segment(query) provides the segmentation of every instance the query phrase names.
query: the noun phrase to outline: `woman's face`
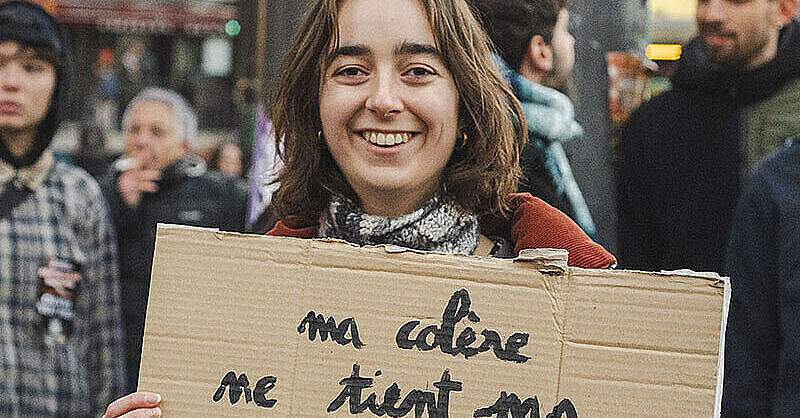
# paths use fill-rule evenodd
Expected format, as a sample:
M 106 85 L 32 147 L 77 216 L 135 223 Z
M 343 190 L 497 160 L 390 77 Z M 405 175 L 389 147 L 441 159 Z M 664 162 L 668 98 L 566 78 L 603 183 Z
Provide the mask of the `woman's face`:
M 458 113 L 459 97 L 452 75 L 442 60 L 421 4 L 416 0 L 394 0 L 390 2 L 377 2 L 373 0 L 344 0 L 340 5 L 338 26 L 340 38 L 332 63 L 325 71 L 320 94 L 320 113 L 325 141 L 344 176 L 359 197 L 365 212 L 376 215 L 395 216 L 412 212 L 422 206 L 438 189 L 442 173 L 453 149 L 458 134 Z

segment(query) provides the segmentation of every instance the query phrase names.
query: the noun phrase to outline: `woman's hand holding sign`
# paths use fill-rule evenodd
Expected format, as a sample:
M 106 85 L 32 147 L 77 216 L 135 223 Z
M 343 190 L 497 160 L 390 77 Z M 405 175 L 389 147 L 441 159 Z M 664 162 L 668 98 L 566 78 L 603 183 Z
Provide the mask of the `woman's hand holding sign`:
M 161 399 L 161 395 L 147 392 L 135 392 L 118 399 L 111 403 L 102 418 L 142 418 L 157 417 L 161 416 L 161 410 L 159 406 Z

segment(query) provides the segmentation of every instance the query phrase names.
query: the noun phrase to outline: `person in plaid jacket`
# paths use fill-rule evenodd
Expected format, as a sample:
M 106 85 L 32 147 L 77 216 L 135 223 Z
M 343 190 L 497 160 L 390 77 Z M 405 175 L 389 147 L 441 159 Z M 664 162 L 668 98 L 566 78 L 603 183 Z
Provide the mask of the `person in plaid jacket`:
M 26 1 L 0 2 L 0 417 L 74 417 L 99 416 L 109 401 L 120 395 L 124 386 L 124 352 L 116 244 L 106 204 L 96 181 L 81 169 L 56 162 L 48 148 L 67 100 L 71 60 L 67 40 L 59 24 L 40 7 Z

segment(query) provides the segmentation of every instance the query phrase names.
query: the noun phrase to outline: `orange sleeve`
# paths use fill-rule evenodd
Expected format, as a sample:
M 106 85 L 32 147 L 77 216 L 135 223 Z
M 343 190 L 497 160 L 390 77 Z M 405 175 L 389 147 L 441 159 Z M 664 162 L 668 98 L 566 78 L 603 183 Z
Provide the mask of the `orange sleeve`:
M 271 230 L 266 233 L 266 235 L 273 236 L 291 237 L 298 238 L 313 238 L 317 235 L 318 225 L 313 225 L 304 227 L 296 228 L 289 227 L 283 220 L 279 220 Z
M 515 254 L 526 248 L 549 248 L 566 249 L 569 253 L 568 264 L 575 267 L 588 268 L 607 268 L 616 264 L 616 258 L 599 244 L 591 240 L 578 225 L 562 212 L 530 194 L 525 193 L 513 195 L 517 208 L 514 214 L 511 232 L 512 239 L 515 244 Z

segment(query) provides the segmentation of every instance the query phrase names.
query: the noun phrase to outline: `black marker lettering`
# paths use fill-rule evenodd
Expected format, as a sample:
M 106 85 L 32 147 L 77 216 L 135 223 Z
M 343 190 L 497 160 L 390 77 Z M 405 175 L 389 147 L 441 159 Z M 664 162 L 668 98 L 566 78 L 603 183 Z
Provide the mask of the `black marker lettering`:
M 438 342 L 441 347 L 442 352 L 454 355 L 459 354 L 453 349 L 452 344 L 455 324 L 459 322 L 469 314 L 471 303 L 468 293 L 465 288 L 457 291 L 453 294 L 446 307 L 442 316 L 442 322 L 441 329 L 437 337 Z
M 484 337 L 484 341 L 478 349 L 479 352 L 483 352 L 487 351 L 491 348 L 493 348 L 495 355 L 499 358 L 502 352 L 502 343 L 499 335 L 496 331 L 490 330 L 483 330 L 480 334 Z
M 485 417 L 509 418 L 509 413 L 511 418 L 540 418 L 540 406 L 536 397 L 532 398 L 528 398 L 524 401 L 520 401 L 519 397 L 515 393 L 508 394 L 502 391 L 499 398 L 492 406 L 475 410 L 473 416 L 474 418 Z M 547 414 L 546 418 L 578 418 L 577 412 L 570 400 L 565 398 L 557 405 L 553 408 L 553 412 Z
M 401 391 L 397 383 L 393 383 L 384 393 L 384 400 L 381 406 L 381 410 L 385 411 L 388 416 L 393 417 L 400 417 L 406 414 L 411 410 L 403 411 L 395 406 L 401 397 Z
M 490 407 L 479 409 L 475 411 L 473 417 L 485 417 L 508 418 L 510 412 L 512 418 L 524 418 L 528 416 L 532 418 L 540 418 L 539 403 L 536 397 L 532 398 L 528 398 L 522 402 L 517 395 L 513 393 L 509 395 L 505 392 L 501 392 L 500 396 L 496 402 Z
M 229 393 L 229 400 L 232 406 L 238 402 L 243 392 L 245 395 L 245 403 L 249 403 L 252 399 L 251 389 L 249 387 L 249 382 L 247 377 L 245 374 L 241 374 L 238 379 L 233 371 L 229 371 L 223 378 L 219 387 L 213 396 L 213 401 L 218 402 L 224 395 L 227 386 Z
M 314 311 L 310 311 L 297 327 L 298 333 L 303 334 L 308 326 L 308 337 L 310 341 L 314 341 L 319 333 L 320 341 L 327 341 L 329 334 L 333 341 L 341 345 L 346 345 L 352 342 L 354 348 L 359 349 L 364 345 L 359 337 L 357 325 L 353 318 L 347 318 L 337 325 L 334 316 L 327 319 L 321 314 L 317 315 Z M 346 337 L 349 330 L 350 337 Z
M 416 339 L 416 345 L 419 350 L 423 351 L 427 351 L 431 350 L 435 348 L 439 345 L 439 339 L 437 333 L 438 327 L 435 325 L 431 325 L 424 328 L 418 335 Z M 432 344 L 428 344 L 428 335 L 434 335 L 434 340 Z
M 450 392 L 458 392 L 462 391 L 463 386 L 462 382 L 455 381 L 451 380 L 449 371 L 445 370 L 440 381 L 433 383 L 434 387 L 438 389 L 439 395 L 437 406 L 438 417 L 448 418 L 449 402 Z
M 267 376 L 260 379 L 253 390 L 253 399 L 256 404 L 257 405 L 264 408 L 272 408 L 276 404 L 277 400 L 273 399 L 266 399 L 266 395 L 270 390 L 274 388 L 277 379 L 273 376 Z
M 470 347 L 468 347 L 476 341 L 476 336 L 475 331 L 470 327 L 466 327 L 460 334 L 456 341 L 456 353 L 463 353 L 466 359 L 477 354 L 480 352 L 479 349 Z
M 222 379 L 219 387 L 216 391 L 212 398 L 214 402 L 219 402 L 223 397 L 227 388 L 229 392 L 229 400 L 231 405 L 236 404 L 240 399 L 243 392 L 245 396 L 245 404 L 250 403 L 252 400 L 258 406 L 264 408 L 271 408 L 276 404 L 277 400 L 271 399 L 266 399 L 266 394 L 275 386 L 276 378 L 272 376 L 267 376 L 260 379 L 256 384 L 255 389 L 251 390 L 249 386 L 249 380 L 245 374 L 241 374 L 237 379 L 235 372 L 229 371 Z
M 520 363 L 525 362 L 531 358 L 520 354 L 519 350 L 528 344 L 529 333 L 515 333 L 508 338 L 504 347 L 500 336 L 496 331 L 488 329 L 482 330 L 483 342 L 477 347 L 471 346 L 477 341 L 476 332 L 472 327 L 467 327 L 460 332 L 453 345 L 455 333 L 455 325 L 465 319 L 473 323 L 480 323 L 480 318 L 475 312 L 470 310 L 471 301 L 467 290 L 462 289 L 454 292 L 444 310 L 440 326 L 432 325 L 425 327 L 417 334 L 416 338 L 411 338 L 411 334 L 421 322 L 416 320 L 408 322 L 400 327 L 396 335 L 396 345 L 402 349 L 411 349 L 415 347 L 422 351 L 429 351 L 438 347 L 442 352 L 454 356 L 461 354 L 468 358 L 480 353 L 492 350 L 498 359 Z M 436 336 L 431 344 L 429 340 L 430 335 Z
M 578 418 L 577 412 L 574 406 L 570 400 L 565 398 L 559 404 L 554 407 L 553 412 L 548 414 L 546 418 L 560 418 L 565 416 L 567 418 Z
M 368 409 L 375 416 L 403 417 L 414 410 L 415 417 L 421 417 L 427 409 L 430 418 L 449 418 L 449 410 L 450 392 L 462 391 L 462 382 L 451 380 L 449 372 L 445 371 L 439 381 L 433 384 L 438 391 L 438 399 L 434 392 L 415 389 L 410 391 L 398 406 L 397 404 L 401 397 L 401 390 L 395 382 L 385 390 L 383 402 L 377 406 L 375 393 L 370 394 L 365 402 L 361 402 L 363 390 L 372 387 L 373 379 L 360 376 L 360 366 L 354 364 L 350 377 L 341 380 L 339 384 L 345 386 L 340 393 L 327 408 L 327 412 L 334 412 L 348 402 L 350 414 L 360 414 Z
M 409 339 L 409 335 L 414 328 L 420 324 L 420 321 L 411 321 L 403 325 L 398 331 L 396 335 L 396 343 L 399 348 L 404 349 L 410 349 L 414 347 L 416 343 L 415 340 Z
M 360 366 L 354 363 L 352 372 L 349 378 L 342 379 L 339 384 L 346 386 L 335 399 L 331 403 L 327 409 L 328 413 L 338 410 L 349 398 L 349 408 L 351 414 L 358 414 L 366 410 L 368 406 L 366 402 L 362 405 L 361 400 L 361 394 L 363 389 L 372 387 L 373 379 L 360 376 Z M 368 400 L 372 399 L 374 405 L 374 393 Z

